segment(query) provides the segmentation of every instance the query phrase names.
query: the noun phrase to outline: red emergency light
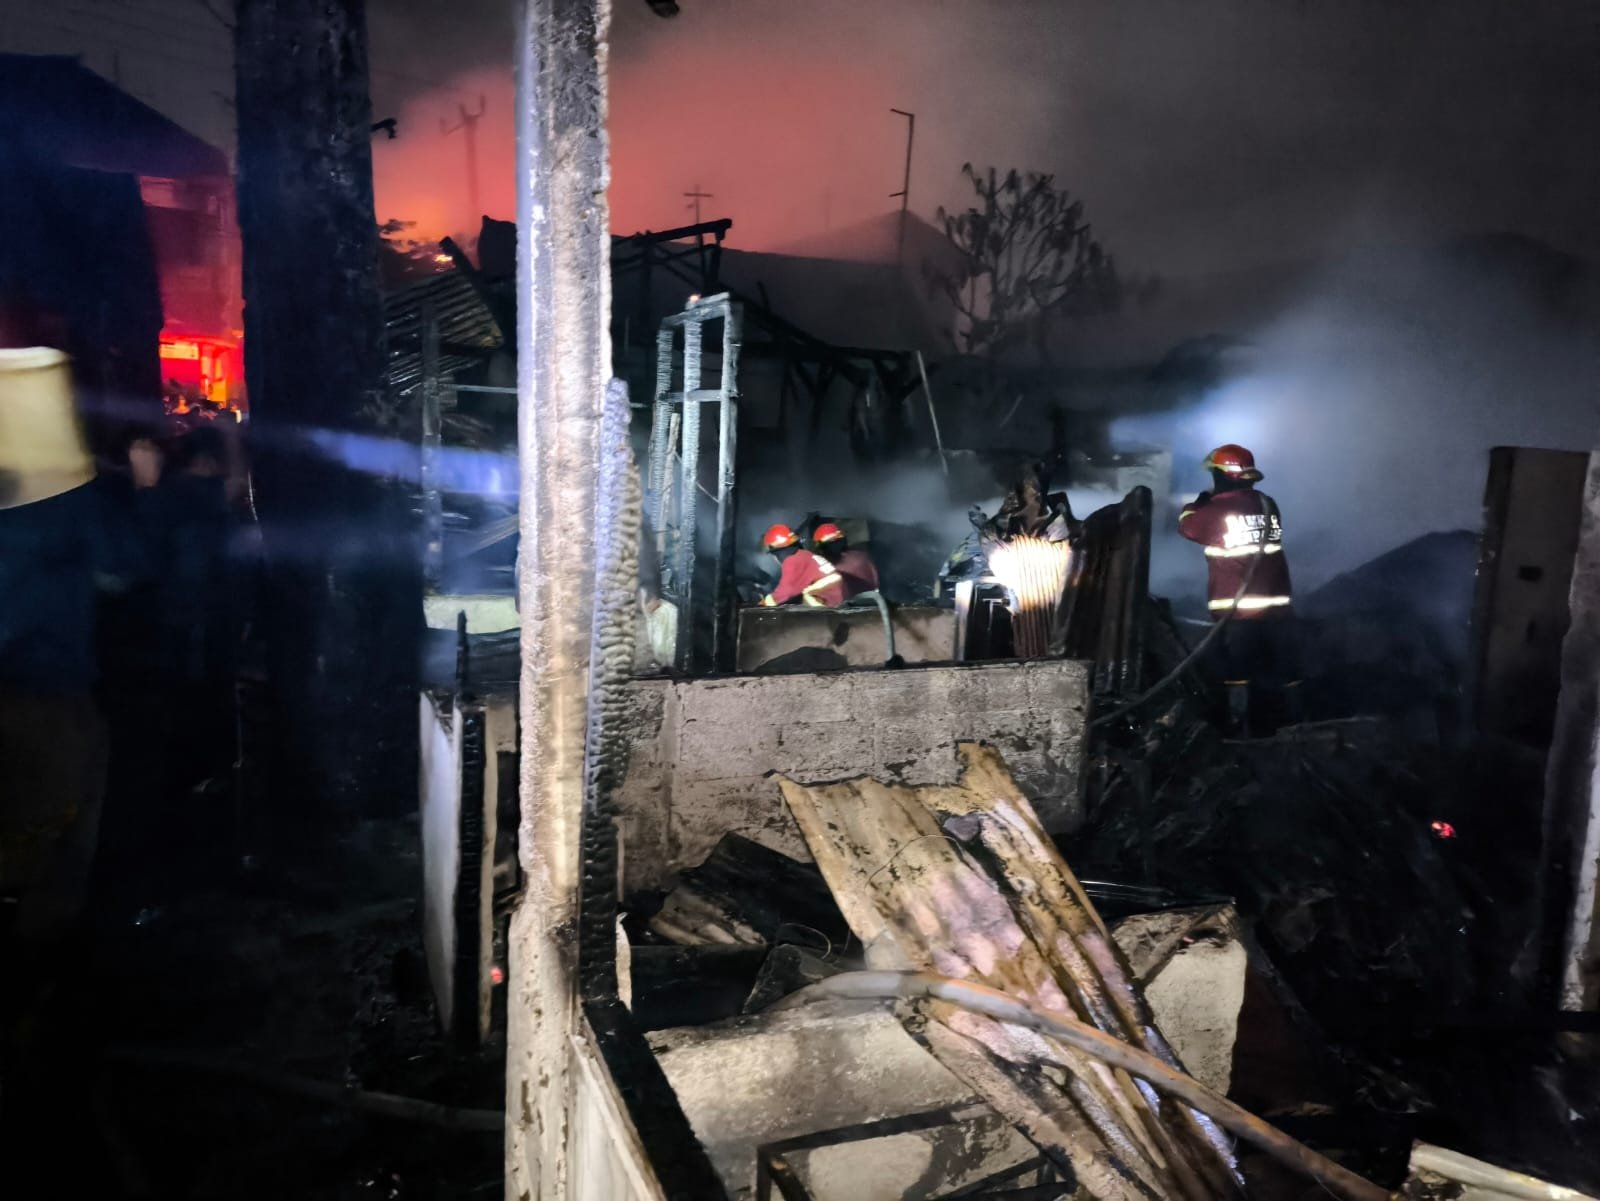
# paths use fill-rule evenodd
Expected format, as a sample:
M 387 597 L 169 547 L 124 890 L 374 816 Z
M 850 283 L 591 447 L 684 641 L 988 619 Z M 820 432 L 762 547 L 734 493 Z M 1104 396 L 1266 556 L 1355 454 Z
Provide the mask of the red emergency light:
M 221 336 L 163 334 L 159 346 L 163 384 L 180 392 L 186 402 L 203 400 L 228 409 L 242 409 L 242 361 L 237 337 Z

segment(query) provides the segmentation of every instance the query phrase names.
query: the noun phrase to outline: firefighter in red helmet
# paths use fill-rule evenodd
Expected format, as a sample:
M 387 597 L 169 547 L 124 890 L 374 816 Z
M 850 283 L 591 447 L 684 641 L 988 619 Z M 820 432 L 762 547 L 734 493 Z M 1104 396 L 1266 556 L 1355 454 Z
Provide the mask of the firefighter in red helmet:
M 1178 519 L 1179 533 L 1204 547 L 1209 576 L 1208 608 L 1214 621 L 1226 618 L 1230 625 L 1221 633 L 1223 666 L 1234 720 L 1247 727 L 1273 725 L 1271 706 L 1260 703 L 1270 697 L 1283 701 L 1289 717 L 1299 705 L 1293 640 L 1292 589 L 1284 548 L 1282 518 L 1276 502 L 1254 486 L 1263 478 L 1250 449 L 1231 443 L 1215 447 L 1203 462 L 1214 485 L 1185 506 Z
M 823 522 L 812 533 L 812 543 L 814 551 L 829 562 L 841 577 L 839 583 L 822 590 L 819 597 L 826 607 L 836 608 L 854 597 L 877 589 L 879 585 L 878 572 L 872 559 L 864 550 L 850 546 L 842 528 L 833 522 Z
M 762 539 L 763 547 L 781 562 L 779 583 L 760 603 L 767 608 L 789 604 L 803 604 L 813 607 L 829 607 L 822 597 L 842 583 L 842 578 L 829 560 L 801 546 L 799 537 L 788 525 L 776 524 L 768 528 Z

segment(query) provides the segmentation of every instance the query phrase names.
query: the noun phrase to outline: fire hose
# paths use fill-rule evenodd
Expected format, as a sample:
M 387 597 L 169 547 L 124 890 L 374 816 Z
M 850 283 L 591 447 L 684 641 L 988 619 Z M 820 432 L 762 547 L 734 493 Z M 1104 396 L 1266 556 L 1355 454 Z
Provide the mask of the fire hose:
M 1202 638 L 1175 667 L 1159 680 L 1133 699 L 1106 713 L 1093 718 L 1089 723 L 1089 728 L 1093 729 L 1115 720 L 1140 707 L 1162 692 L 1177 680 L 1197 661 L 1219 636 L 1238 611 L 1240 603 L 1248 593 L 1259 565 L 1265 556 L 1267 543 L 1264 535 L 1261 552 L 1252 556 L 1239 587 L 1228 607 Z M 1263 495 L 1262 499 L 1266 505 L 1270 532 L 1271 520 L 1279 516 L 1275 502 Z
M 1388 1201 L 1389 1192 L 1301 1143 L 1161 1059 L 1070 1016 L 1040 1010 L 1011 995 L 991 987 L 930 972 L 864 971 L 837 974 L 791 995 L 772 1007 L 773 1011 L 828 999 L 939 1000 L 1008 1024 L 1035 1030 L 1140 1078 L 1215 1120 L 1221 1127 L 1250 1142 L 1286 1166 L 1308 1176 L 1345 1201 Z

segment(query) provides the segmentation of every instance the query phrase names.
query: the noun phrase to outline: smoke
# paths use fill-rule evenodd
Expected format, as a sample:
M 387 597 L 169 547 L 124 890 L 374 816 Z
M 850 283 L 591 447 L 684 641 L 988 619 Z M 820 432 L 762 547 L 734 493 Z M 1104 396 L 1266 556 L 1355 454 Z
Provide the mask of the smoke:
M 1122 445 L 1170 445 L 1180 469 L 1175 494 L 1205 486 L 1197 461 L 1219 440 L 1251 444 L 1285 513 L 1290 559 L 1301 591 L 1429 530 L 1477 527 L 1487 449 L 1498 442 L 1587 448 L 1595 441 L 1595 339 L 1528 290 L 1457 262 L 1383 249 L 1494 228 L 1600 259 L 1600 155 L 1600 26 L 1585 0 L 1403 5 L 1377 0 L 1313 6 L 1272 0 L 1091 0 L 1067 6 L 1056 0 L 683 0 L 682 16 L 663 22 L 639 0 L 617 0 L 609 70 L 613 229 L 671 228 L 692 219 L 688 190 L 711 192 L 702 213 L 734 218 L 733 245 L 776 250 L 894 208 L 904 162 L 905 125 L 890 107 L 917 113 L 910 207 L 921 214 L 962 201 L 958 170 L 964 161 L 1047 171 L 1084 199 L 1097 234 L 1126 267 L 1175 278 L 1297 258 L 1327 260 L 1364 245 L 1266 323 L 1236 332 L 1255 343 L 1248 367 L 1178 414 L 1119 422 Z M 477 134 L 482 208 L 501 218 L 514 213 L 514 105 L 508 8 L 499 0 L 375 0 L 372 15 L 376 116 L 400 115 L 400 139 L 374 142 L 379 217 L 417 221 L 419 234 L 476 233 L 478 216 L 467 202 L 465 131 L 440 132 L 486 99 Z M 819 511 L 922 526 L 947 547 L 966 535 L 968 504 L 994 505 L 1002 484 L 947 487 L 937 468 L 756 474 L 741 481 L 741 545 L 751 547 L 764 524 Z M 1205 569 L 1195 549 L 1168 536 L 1158 543 L 1153 588 L 1178 595 L 1197 591 Z M 1079 515 L 1111 497 L 1073 497 Z
M 642 2 L 615 7 L 609 81 L 613 230 L 676 228 L 693 220 L 692 190 L 712 194 L 700 204 L 703 217 L 733 217 L 733 245 L 770 250 L 895 208 L 904 168 L 907 124 L 889 108 L 910 108 L 919 115 L 911 201 L 923 213 L 956 198 L 960 162 L 981 153 L 1006 163 L 1034 161 L 1028 144 L 1047 138 L 1051 111 L 1034 95 L 995 88 L 981 111 L 945 83 L 963 73 L 998 79 L 1005 68 L 1007 36 L 1036 41 L 1041 6 L 1030 1 L 976 20 L 968 7 L 931 0 L 913 9 L 905 0 L 869 5 L 822 0 L 799 6 L 759 0 L 701 0 L 672 22 L 653 17 Z M 467 200 L 464 133 L 441 133 L 484 98 L 487 112 L 478 125 L 481 207 L 502 220 L 514 214 L 514 91 L 502 8 L 484 9 L 481 44 L 465 44 L 457 5 L 433 15 L 428 8 L 392 2 L 372 12 L 375 103 L 380 116 L 399 115 L 399 138 L 373 143 L 379 218 L 416 221 L 425 236 L 476 231 L 478 219 Z M 437 52 L 420 53 L 448 21 L 451 35 Z
M 738 544 L 743 552 L 737 567 L 741 575 L 754 578 L 776 574 L 771 558 L 761 549 L 760 534 L 773 523 L 797 525 L 811 512 L 833 519 L 859 519 L 868 522 L 872 552 L 891 600 L 928 595 L 939 566 L 972 530 L 967 511 L 975 504 L 990 512 L 997 508 L 1005 487 L 986 472 L 967 470 L 948 478 L 934 460 L 871 465 L 854 462 L 847 449 L 822 446 L 811 459 L 828 463 L 827 471 L 789 470 L 769 457 L 758 458 L 743 469 Z
M 1083 199 L 1100 238 L 1127 266 L 1176 275 L 1323 251 L 1359 220 L 1413 237 L 1507 227 L 1592 256 L 1599 255 L 1600 157 L 1588 152 L 1600 133 L 1600 26 L 1583 0 L 1533 0 L 1513 7 L 1475 0 L 1444 6 L 1353 0 L 1337 5 L 1284 4 L 1281 0 L 1092 0 L 1067 6 L 1056 0 L 685 0 L 681 17 L 661 21 L 639 0 L 615 5 L 610 70 L 614 229 L 674 228 L 692 218 L 688 190 L 710 192 L 703 214 L 734 218 L 733 244 L 774 250 L 895 208 L 904 162 L 906 124 L 890 107 L 917 113 L 910 207 L 921 214 L 963 200 L 958 170 L 964 161 L 1049 171 Z M 375 0 L 371 15 L 376 115 L 401 117 L 399 140 L 375 142 L 380 217 L 416 220 L 425 235 L 477 230 L 466 199 L 464 134 L 438 131 L 487 98 L 479 131 L 482 207 L 497 217 L 511 216 L 514 136 L 509 7 L 500 0 Z
M 1501 444 L 1588 451 L 1600 433 L 1598 279 L 1581 264 L 1519 240 L 1492 240 L 1447 252 L 1363 254 L 1331 268 L 1281 315 L 1250 335 L 1254 346 L 1244 370 L 1175 413 L 1124 418 L 1113 426 L 1118 443 L 1169 445 L 1175 454 L 1174 509 L 1210 482 L 1198 463 L 1213 445 L 1234 441 L 1252 448 L 1266 476 L 1262 488 L 1277 499 L 1285 516 L 1286 548 L 1301 595 L 1338 574 L 1428 532 L 1480 528 L 1488 449 Z M 1170 536 L 1158 546 L 1152 588 L 1185 596 L 1204 578 L 1196 550 Z M 1160 516 L 1170 534 L 1177 514 Z

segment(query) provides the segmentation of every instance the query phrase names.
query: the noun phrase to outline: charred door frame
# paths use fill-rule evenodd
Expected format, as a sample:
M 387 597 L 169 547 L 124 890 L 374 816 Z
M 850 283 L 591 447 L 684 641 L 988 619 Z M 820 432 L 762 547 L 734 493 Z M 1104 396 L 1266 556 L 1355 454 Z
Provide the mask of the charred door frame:
M 664 595 L 679 606 L 675 665 L 684 672 L 694 672 L 708 663 L 715 670 L 732 670 L 735 650 L 733 571 L 737 509 L 738 368 L 743 338 L 743 307 L 725 293 L 698 301 L 663 320 L 657 334 L 657 371 L 648 467 L 647 498 L 651 523 L 658 539 L 658 569 Z M 709 657 L 696 637 L 701 615 L 694 595 L 699 562 L 697 531 L 700 492 L 701 404 L 718 406 L 717 513 Z M 722 321 L 719 387 L 702 388 L 701 368 L 705 325 Z M 683 332 L 681 388 L 674 390 L 677 331 Z M 671 470 L 674 453 L 679 457 L 676 481 Z

